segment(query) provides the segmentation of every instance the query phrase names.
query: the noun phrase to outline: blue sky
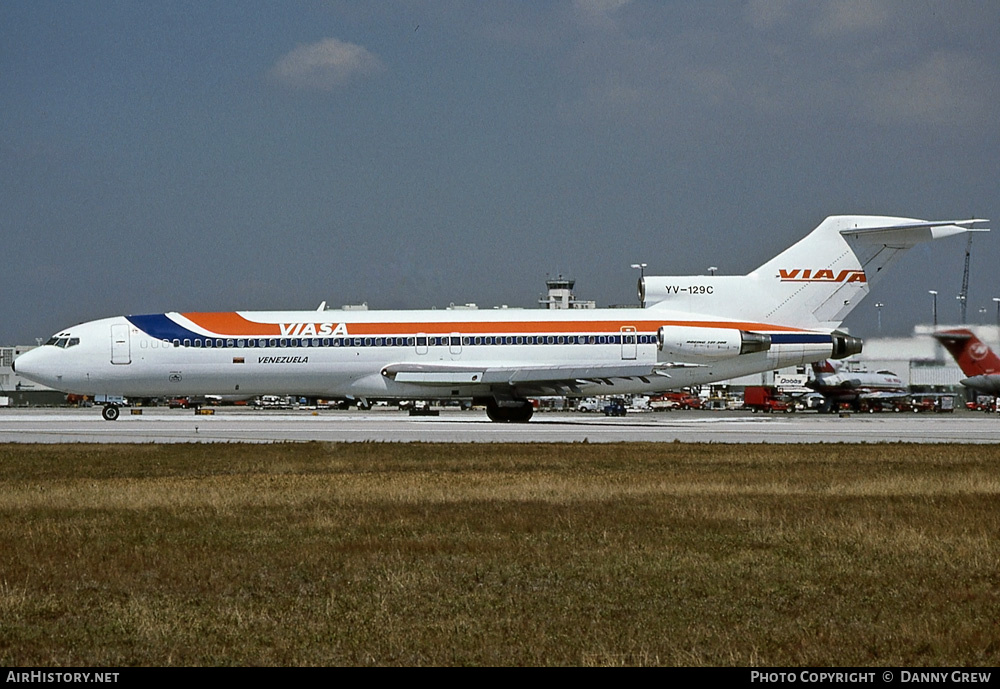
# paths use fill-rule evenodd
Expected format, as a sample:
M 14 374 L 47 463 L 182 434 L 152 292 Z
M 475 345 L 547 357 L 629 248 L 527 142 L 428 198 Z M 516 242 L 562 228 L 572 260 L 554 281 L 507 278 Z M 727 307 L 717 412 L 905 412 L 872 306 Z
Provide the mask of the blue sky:
M 578 296 L 606 305 L 634 302 L 635 262 L 647 262 L 651 274 L 746 273 L 807 233 L 829 214 L 868 213 L 935 219 L 1000 216 L 1000 5 L 994 2 L 626 2 L 86 2 L 6 1 L 0 5 L 0 206 L 6 292 L 0 303 L 0 343 L 25 345 L 78 321 L 125 313 L 302 308 L 367 301 L 371 308 L 422 308 L 468 302 L 533 307 L 549 274 L 575 276 Z M 930 289 L 938 290 L 941 321 L 957 322 L 965 241 L 956 239 L 913 250 L 845 323 L 860 336 L 876 335 L 875 301 L 883 301 L 883 332 L 903 334 L 931 317 Z M 999 230 L 973 240 L 969 322 L 994 322 L 1000 260 Z

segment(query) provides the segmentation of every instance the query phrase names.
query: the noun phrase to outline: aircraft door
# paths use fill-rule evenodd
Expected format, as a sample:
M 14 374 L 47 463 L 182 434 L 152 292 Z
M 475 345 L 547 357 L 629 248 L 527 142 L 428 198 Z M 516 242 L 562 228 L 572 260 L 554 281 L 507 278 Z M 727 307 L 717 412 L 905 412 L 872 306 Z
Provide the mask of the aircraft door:
M 621 329 L 621 355 L 623 360 L 635 360 L 637 357 L 637 335 L 635 326 L 623 326 Z
M 460 355 L 462 352 L 462 338 L 461 333 L 451 333 L 449 340 L 449 350 L 452 355 Z
M 111 326 L 111 364 L 130 364 L 131 360 L 130 353 L 130 343 L 129 326 L 125 324 L 116 324 Z

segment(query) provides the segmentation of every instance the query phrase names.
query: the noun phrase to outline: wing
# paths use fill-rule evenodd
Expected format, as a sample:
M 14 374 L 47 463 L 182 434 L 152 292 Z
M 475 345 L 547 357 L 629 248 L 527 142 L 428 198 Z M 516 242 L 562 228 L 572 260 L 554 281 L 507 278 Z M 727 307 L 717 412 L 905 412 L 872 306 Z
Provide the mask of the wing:
M 874 400 L 887 399 L 896 399 L 910 396 L 909 392 L 900 390 L 902 391 L 870 391 L 862 393 L 858 395 L 859 399 L 870 399 Z
M 491 385 L 500 388 L 516 388 L 521 392 L 569 391 L 578 393 L 580 384 L 599 383 L 614 386 L 614 379 L 638 379 L 647 384 L 656 376 L 669 377 L 669 371 L 676 368 L 699 367 L 699 364 L 679 363 L 633 364 L 618 363 L 581 366 L 563 365 L 479 365 L 398 363 L 389 365 L 382 369 L 382 374 L 400 383 L 447 386 L 461 384 Z

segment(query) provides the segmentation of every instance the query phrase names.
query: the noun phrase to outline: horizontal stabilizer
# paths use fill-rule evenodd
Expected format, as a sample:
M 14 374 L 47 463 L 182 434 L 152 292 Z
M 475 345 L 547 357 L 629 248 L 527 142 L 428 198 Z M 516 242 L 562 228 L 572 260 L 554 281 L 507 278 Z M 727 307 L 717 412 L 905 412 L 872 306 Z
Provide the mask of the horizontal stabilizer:
M 871 226 L 854 229 L 842 229 L 840 234 L 863 234 L 875 232 L 910 230 L 914 229 L 944 227 L 953 225 L 971 231 L 989 231 L 989 228 L 972 228 L 971 225 L 987 222 L 989 221 L 985 219 L 970 219 L 966 220 L 926 221 L 885 225 L 881 226 Z
M 935 240 L 969 232 L 988 232 L 989 228 L 975 228 L 971 225 L 988 222 L 985 218 L 964 220 L 932 221 L 916 221 L 879 225 L 867 225 L 845 228 L 840 230 L 841 235 L 869 242 L 875 242 L 901 248 L 908 248 L 921 242 Z

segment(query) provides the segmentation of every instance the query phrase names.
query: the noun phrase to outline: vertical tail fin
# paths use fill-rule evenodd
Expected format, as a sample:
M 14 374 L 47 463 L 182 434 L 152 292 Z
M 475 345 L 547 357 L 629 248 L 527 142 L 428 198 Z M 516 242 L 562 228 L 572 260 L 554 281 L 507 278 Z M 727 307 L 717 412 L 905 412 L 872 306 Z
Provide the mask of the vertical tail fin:
M 773 306 L 768 316 L 781 322 L 812 323 L 811 327 L 836 328 L 870 291 L 870 286 L 880 280 L 887 269 L 899 260 L 906 251 L 917 244 L 971 231 L 970 226 L 983 220 L 953 221 L 926 221 L 907 218 L 876 216 L 831 216 L 809 235 L 750 274 L 771 281 L 771 289 L 782 299 Z
M 970 330 L 964 329 L 938 332 L 933 335 L 949 352 L 954 358 L 965 375 L 971 377 L 985 375 L 991 375 L 1000 373 L 1000 358 L 985 344 L 976 337 Z
M 823 374 L 832 374 L 837 372 L 837 369 L 829 359 L 819 362 L 815 362 L 812 364 L 812 368 L 817 377 Z
M 709 312 L 721 317 L 781 324 L 811 329 L 835 330 L 847 315 L 869 293 L 870 285 L 882 277 L 884 271 L 908 249 L 920 243 L 972 231 L 971 226 L 984 220 L 932 221 L 880 216 L 830 216 L 800 241 L 746 276 L 727 276 L 645 277 L 640 284 L 640 296 L 648 306 L 695 312 Z

